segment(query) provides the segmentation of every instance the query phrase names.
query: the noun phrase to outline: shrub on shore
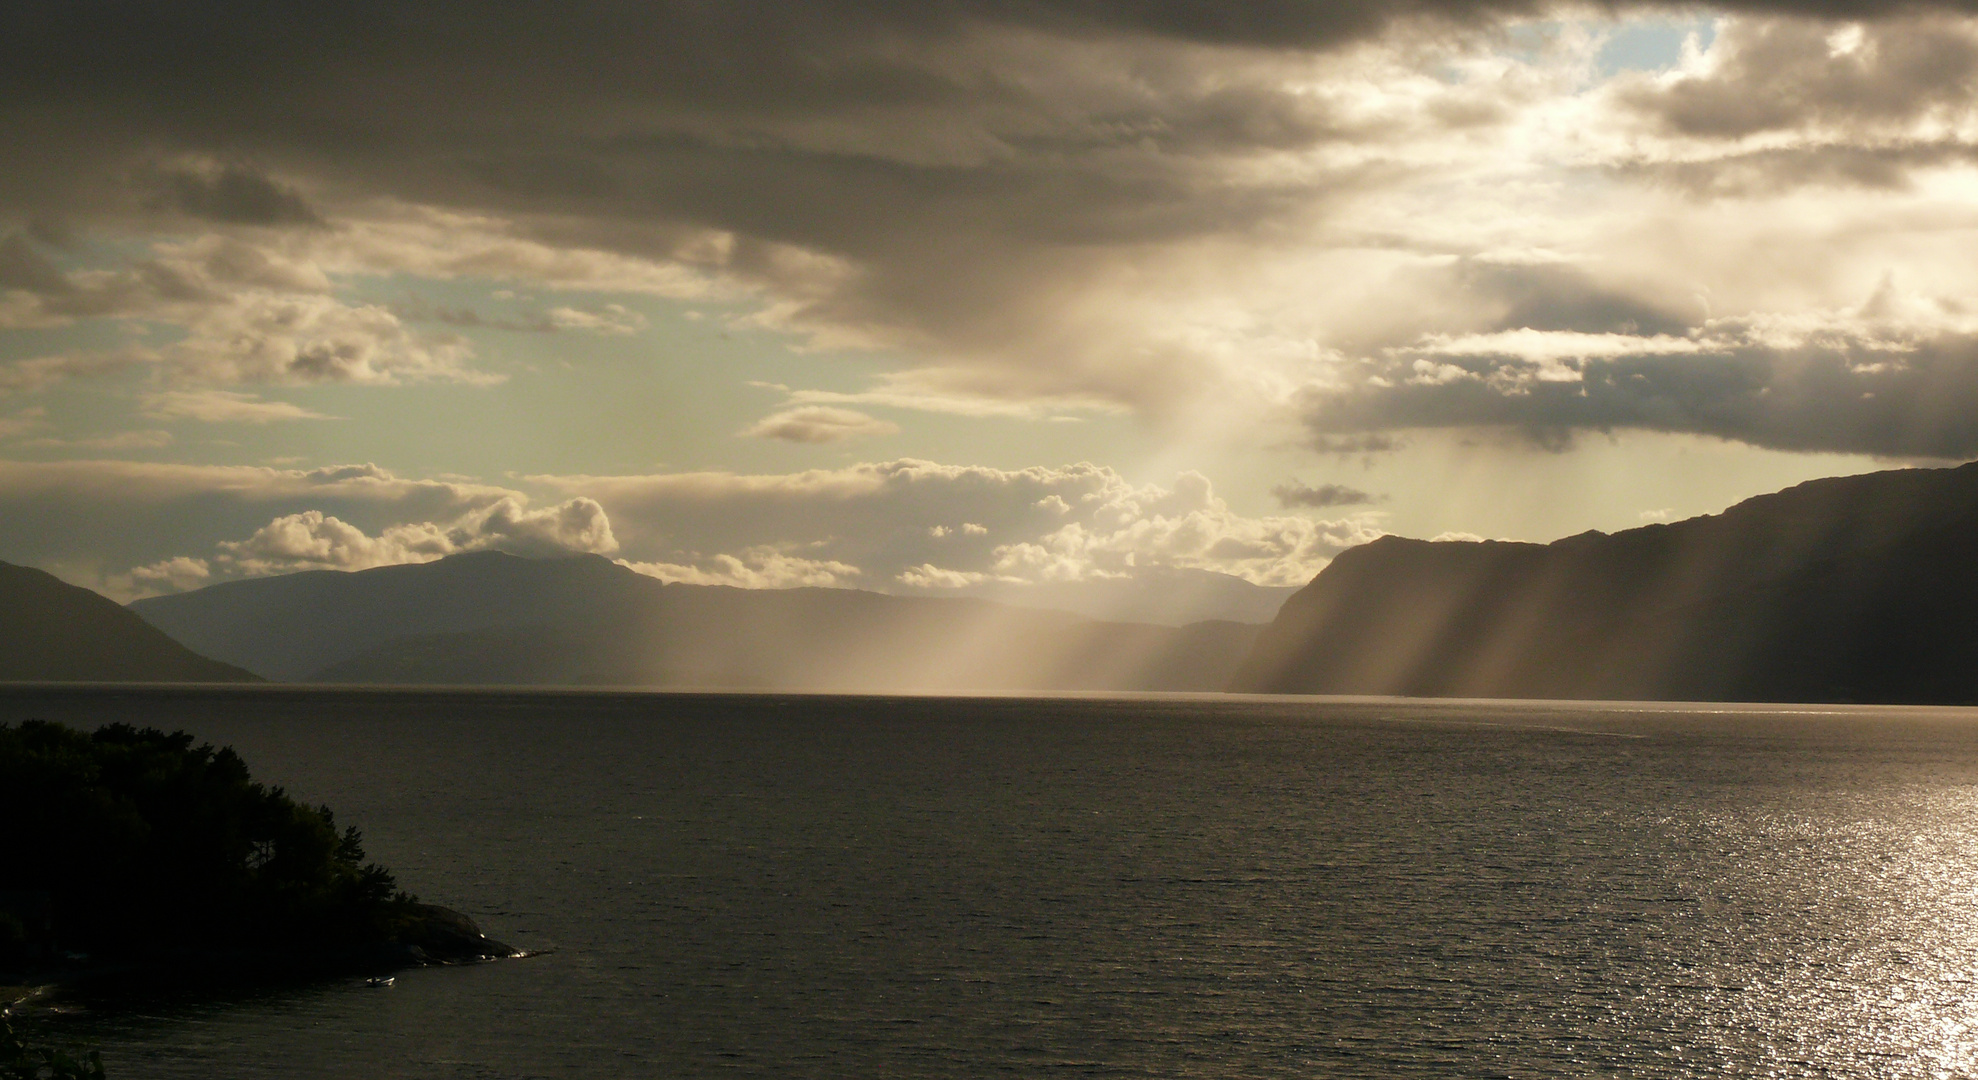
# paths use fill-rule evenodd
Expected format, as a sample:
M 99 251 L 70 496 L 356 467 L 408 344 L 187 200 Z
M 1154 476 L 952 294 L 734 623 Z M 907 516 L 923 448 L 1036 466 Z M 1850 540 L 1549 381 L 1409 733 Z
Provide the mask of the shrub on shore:
M 0 1012 L 0 1080 L 106 1080 L 99 1051 L 78 1049 L 66 1050 L 30 1044 L 18 1036 L 5 1012 Z

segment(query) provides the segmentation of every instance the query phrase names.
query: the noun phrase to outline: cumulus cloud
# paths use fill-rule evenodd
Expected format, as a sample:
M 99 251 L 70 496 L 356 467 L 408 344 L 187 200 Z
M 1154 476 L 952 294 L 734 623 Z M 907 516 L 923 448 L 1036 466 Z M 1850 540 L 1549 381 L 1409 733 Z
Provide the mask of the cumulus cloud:
M 618 548 L 602 508 L 589 499 L 573 499 L 560 506 L 531 511 L 518 499 L 509 497 L 447 523 L 415 522 L 392 525 L 373 535 L 319 510 L 286 515 L 263 525 L 244 540 L 220 542 L 218 561 L 234 573 L 251 576 L 321 569 L 352 571 L 388 565 L 427 562 L 460 552 L 495 549 L 535 556 L 574 553 L 611 553 Z
M 244 540 L 221 542 L 224 560 L 249 576 L 315 569 L 358 570 L 385 565 L 431 561 L 451 552 L 444 531 L 429 523 L 393 526 L 375 538 L 335 517 L 313 510 L 274 519 Z
M 191 336 L 163 351 L 171 378 L 186 382 L 232 384 L 262 382 L 338 382 L 392 384 L 410 381 L 442 380 L 484 382 L 498 381 L 500 377 L 473 371 L 465 365 L 472 351 L 461 341 L 424 341 L 411 334 L 394 314 L 382 306 L 345 304 L 329 297 L 308 295 L 271 295 L 247 293 L 234 297 L 230 303 L 208 307 L 187 319 Z
M 741 435 L 812 444 L 836 442 L 861 437 L 897 434 L 899 426 L 858 411 L 824 406 L 806 406 L 777 412 L 742 430 Z
M 861 582 L 941 589 L 986 581 L 1050 582 L 1131 576 L 1146 568 L 1204 568 L 1265 584 L 1303 584 L 1338 551 L 1381 535 L 1370 517 L 1315 522 L 1303 517 L 1250 517 L 1234 512 L 1199 473 L 1183 473 L 1170 488 L 1133 484 L 1111 469 L 1093 465 L 1005 470 L 902 460 L 782 475 L 691 473 L 609 477 L 534 477 L 531 481 L 571 494 L 587 495 L 610 507 L 614 526 L 628 551 L 670 553 L 650 561 L 671 565 L 675 580 L 690 580 L 684 568 L 739 581 L 723 554 L 747 561 L 765 537 L 777 537 L 782 555 L 858 568 Z
M 833 560 L 808 559 L 771 546 L 760 546 L 746 549 L 738 555 L 718 554 L 693 564 L 619 560 L 622 564 L 640 573 L 673 583 L 726 586 L 743 588 L 856 587 L 864 575 L 859 568 Z
M 127 574 L 112 576 L 106 583 L 105 594 L 124 603 L 140 598 L 192 590 L 208 584 L 212 575 L 209 563 L 204 559 L 179 556 L 131 569 Z
M 468 367 L 471 350 L 460 340 L 415 335 L 387 307 L 342 302 L 329 294 L 329 279 L 314 262 L 291 260 L 239 241 L 220 237 L 160 245 L 155 256 L 112 270 L 65 270 L 17 232 L 0 240 L 0 329 L 50 329 L 88 318 L 116 318 L 174 325 L 184 330 L 182 339 L 159 347 L 134 346 L 112 351 L 81 351 L 15 362 L 0 368 L 0 390 L 36 391 L 58 382 L 147 368 L 168 382 L 202 384 L 351 382 L 381 384 L 439 380 L 478 383 L 498 381 L 498 377 Z M 561 308 L 572 318 L 609 326 L 629 325 L 630 313 L 589 314 Z
M 0 462 L 0 560 L 64 569 L 67 576 L 124 599 L 245 576 L 311 569 L 358 569 L 395 563 L 427 561 L 460 552 L 494 549 L 532 557 L 575 553 L 616 554 L 620 547 L 605 507 L 579 495 L 539 506 L 522 492 L 472 482 L 405 479 L 369 463 L 295 469 L 113 461 Z
M 311 469 L 192 465 L 122 460 L 0 461 L 0 561 L 69 568 L 69 579 L 100 586 L 108 576 L 179 556 L 206 558 L 217 540 L 244 537 L 277 518 L 315 510 L 375 535 L 396 524 L 455 521 L 512 500 L 527 501 L 520 491 L 469 482 L 406 479 L 369 463 Z

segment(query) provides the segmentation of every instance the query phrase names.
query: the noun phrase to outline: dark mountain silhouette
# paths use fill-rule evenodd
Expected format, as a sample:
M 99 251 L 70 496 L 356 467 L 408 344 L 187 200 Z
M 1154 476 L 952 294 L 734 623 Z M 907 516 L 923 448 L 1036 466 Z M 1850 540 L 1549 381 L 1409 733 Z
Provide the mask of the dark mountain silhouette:
M 1266 692 L 1694 700 L 1928 703 L 1978 703 L 1978 463 L 1954 469 L 1911 469 L 1815 481 L 1741 503 L 1720 514 L 1606 535 L 1591 532 L 1549 544 L 1428 542 L 1391 537 L 1345 552 L 1287 603 L 1230 683 L 1233 690 Z
M 0 562 L 0 681 L 157 681 L 224 682 L 259 681 L 247 671 L 197 655 L 116 603 L 88 589 L 72 586 L 41 570 Z
M 595 556 L 537 560 L 487 552 L 353 573 L 315 572 L 227 583 L 185 594 L 138 601 L 131 609 L 181 641 L 278 680 L 379 683 L 678 686 L 842 690 L 1216 690 L 1248 651 L 1260 626 L 1207 621 L 1177 628 L 1097 621 L 1062 612 L 1021 609 L 979 600 L 901 597 L 839 589 L 754 590 L 664 583 Z

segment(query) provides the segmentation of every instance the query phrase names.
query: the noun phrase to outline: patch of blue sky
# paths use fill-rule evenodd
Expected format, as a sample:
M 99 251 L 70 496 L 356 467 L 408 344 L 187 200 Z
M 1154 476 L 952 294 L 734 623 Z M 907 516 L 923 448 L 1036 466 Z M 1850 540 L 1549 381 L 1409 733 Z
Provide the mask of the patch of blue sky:
M 1714 40 L 1716 29 L 1714 21 L 1709 19 L 1681 20 L 1632 20 L 1616 24 L 1603 43 L 1595 59 L 1596 71 L 1602 79 L 1630 71 L 1656 72 L 1671 69 L 1681 61 L 1685 41 L 1694 36 L 1699 50 L 1707 50 Z
M 1599 43 L 1593 59 L 1593 77 L 1604 80 L 1626 72 L 1656 72 L 1671 69 L 1681 61 L 1685 42 L 1694 35 L 1698 49 L 1708 49 L 1715 37 L 1716 23 L 1708 18 L 1645 18 L 1639 19 L 1586 21 L 1582 22 L 1542 21 L 1516 25 L 1506 29 L 1504 53 L 1525 63 L 1540 63 L 1550 54 L 1570 26 L 1577 28 Z

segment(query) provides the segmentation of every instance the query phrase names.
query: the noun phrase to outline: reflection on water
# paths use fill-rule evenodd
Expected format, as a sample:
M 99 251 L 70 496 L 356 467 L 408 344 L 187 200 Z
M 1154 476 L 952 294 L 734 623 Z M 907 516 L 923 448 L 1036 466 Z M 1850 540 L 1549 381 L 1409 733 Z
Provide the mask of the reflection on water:
M 528 961 L 406 973 L 390 991 L 340 984 L 222 1004 L 178 1004 L 69 1022 L 103 1043 L 114 1077 L 982 1076 L 1060 1072 L 1098 1076 L 1958 1076 L 1978 1073 L 1978 715 L 1945 711 L 1701 711 L 1248 700 L 973 701 L 561 695 L 557 696 L 263 697 L 157 705 L 162 720 L 239 747 L 257 773 L 365 828 L 371 851 L 419 893 L 468 909 L 498 938 L 558 951 Z M 36 707 L 75 718 L 106 706 L 70 700 Z

